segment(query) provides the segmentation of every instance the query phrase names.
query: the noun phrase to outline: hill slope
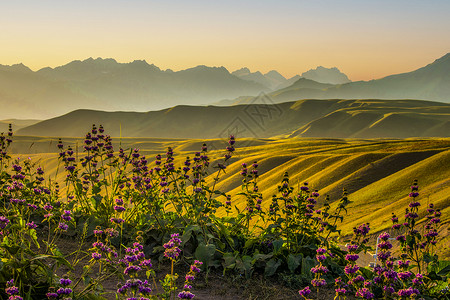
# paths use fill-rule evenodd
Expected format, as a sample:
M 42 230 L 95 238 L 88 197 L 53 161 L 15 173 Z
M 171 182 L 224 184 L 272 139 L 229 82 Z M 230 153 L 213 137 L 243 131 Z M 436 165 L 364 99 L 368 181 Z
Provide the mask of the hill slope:
M 426 101 L 406 100 L 301 100 L 294 102 L 289 102 L 278 104 L 254 104 L 225 107 L 207 106 L 178 106 L 163 110 L 143 113 L 131 112 L 109 112 L 85 110 L 78 110 L 62 116 L 43 121 L 19 130 L 18 134 L 25 135 L 82 137 L 89 129 L 92 123 L 101 124 L 114 136 L 136 137 L 187 138 L 225 138 L 230 134 L 234 134 L 238 137 L 266 138 L 276 136 L 286 136 L 348 138 L 366 138 L 389 137 L 397 138 L 418 137 L 450 136 L 450 104 Z
M 447 227 L 450 220 L 450 168 L 450 139 L 367 140 L 323 139 L 237 139 L 235 154 L 226 170 L 226 174 L 222 174 L 216 187 L 232 195 L 232 205 L 242 209 L 246 206 L 245 198 L 240 196 L 242 179 L 240 174 L 241 164 L 258 161 L 260 176 L 258 180 L 259 191 L 263 194 L 262 208 L 268 209 L 271 203 L 271 196 L 275 194 L 285 172 L 289 172 L 291 185 L 295 187 L 306 181 L 321 194 L 318 206 L 322 205 L 327 193 L 330 197 L 333 209 L 342 194 L 343 187 L 348 190 L 351 202 L 341 227 L 344 234 L 351 234 L 353 226 L 369 221 L 373 232 L 389 229 L 391 211 L 402 217 L 409 201 L 408 196 L 410 183 L 417 178 L 419 182 L 420 200 L 423 206 L 433 202 L 442 212 L 442 218 Z M 200 149 L 203 142 L 207 143 L 209 149 L 214 148 L 218 150 L 208 152 L 211 159 L 211 175 L 205 179 L 210 185 L 214 181 L 216 169 L 212 167 L 224 154 L 223 140 L 175 140 L 148 138 L 124 138 L 120 140 L 122 148 L 140 148 L 142 154 L 148 158 L 151 168 L 156 154 L 164 154 L 168 146 L 172 147 L 175 153 L 175 162 L 177 166 L 183 163 L 184 156 L 191 156 Z M 57 167 L 57 138 L 26 137 L 16 136 L 12 145 L 11 152 L 15 155 L 30 157 L 46 170 L 46 177 L 55 178 Z M 83 155 L 83 143 L 81 139 L 67 138 L 63 139 L 64 145 L 72 145 L 77 153 L 77 157 Z M 61 168 L 57 180 L 64 181 L 65 175 Z M 118 139 L 113 139 L 114 147 L 118 149 Z M 218 214 L 226 214 L 222 210 Z

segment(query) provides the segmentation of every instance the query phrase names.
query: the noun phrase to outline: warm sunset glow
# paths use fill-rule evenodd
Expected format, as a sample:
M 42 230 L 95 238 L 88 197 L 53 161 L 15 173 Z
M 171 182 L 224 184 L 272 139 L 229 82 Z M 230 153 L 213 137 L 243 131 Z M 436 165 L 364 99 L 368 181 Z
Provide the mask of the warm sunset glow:
M 448 52 L 450 47 L 450 2 L 444 0 L 428 1 L 261 1 L 161 1 L 32 1 L 6 1 L 0 4 L 1 45 L 0 64 L 13 64 L 21 62 L 35 70 L 47 66 L 52 67 L 68 63 L 73 60 L 94 57 L 114 58 L 120 62 L 127 62 L 137 59 L 144 59 L 162 68 L 183 69 L 201 64 L 211 66 L 224 66 L 230 71 L 246 66 L 253 71 L 259 70 L 265 72 L 274 69 L 289 77 L 320 65 L 328 67 L 336 66 L 352 80 L 368 80 L 395 73 L 411 71 L 428 63 Z

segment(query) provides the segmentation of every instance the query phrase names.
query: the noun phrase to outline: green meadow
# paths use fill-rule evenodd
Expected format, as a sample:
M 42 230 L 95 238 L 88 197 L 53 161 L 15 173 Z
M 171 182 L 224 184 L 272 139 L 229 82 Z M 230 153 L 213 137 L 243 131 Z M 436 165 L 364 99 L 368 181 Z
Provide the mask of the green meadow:
M 402 216 L 409 203 L 409 187 L 415 178 L 419 181 L 421 204 L 434 203 L 442 212 L 443 223 L 439 253 L 450 258 L 449 250 L 442 246 L 448 243 L 448 230 L 450 199 L 450 138 L 398 139 L 316 139 L 292 138 L 288 139 L 237 139 L 236 150 L 225 173 L 221 175 L 216 187 L 232 196 L 232 205 L 242 210 L 246 207 L 245 199 L 238 195 L 241 191 L 242 177 L 239 173 L 242 163 L 250 164 L 257 160 L 259 167 L 259 190 L 263 196 L 262 208 L 268 209 L 271 197 L 275 194 L 285 172 L 289 174 L 291 184 L 298 187 L 306 182 L 321 194 L 318 201 L 318 208 L 324 203 L 325 195 L 329 195 L 332 209 L 341 197 L 343 189 L 347 190 L 350 202 L 340 228 L 343 239 L 352 233 L 352 228 L 363 223 L 370 223 L 373 234 L 389 229 L 391 225 L 390 217 L 393 211 L 397 216 Z M 116 150 L 120 146 L 125 149 L 140 148 L 140 153 L 146 156 L 152 166 L 156 154 L 164 154 L 168 147 L 173 147 L 175 163 L 181 164 L 186 155 L 192 157 L 204 142 L 209 146 L 209 153 L 212 161 L 211 166 L 221 159 L 227 142 L 218 139 L 202 140 L 197 139 L 113 138 L 113 144 Z M 42 166 L 49 178 L 56 178 L 63 185 L 64 174 L 57 158 L 57 138 L 16 136 L 10 150 L 14 155 L 23 159 L 28 158 Z M 63 143 L 77 149 L 75 155 L 82 155 L 82 140 L 75 138 L 63 138 Z M 215 170 L 211 167 L 206 182 L 212 186 L 216 174 Z M 225 210 L 220 210 L 216 213 L 220 216 L 225 215 Z M 217 197 L 223 202 L 225 197 Z

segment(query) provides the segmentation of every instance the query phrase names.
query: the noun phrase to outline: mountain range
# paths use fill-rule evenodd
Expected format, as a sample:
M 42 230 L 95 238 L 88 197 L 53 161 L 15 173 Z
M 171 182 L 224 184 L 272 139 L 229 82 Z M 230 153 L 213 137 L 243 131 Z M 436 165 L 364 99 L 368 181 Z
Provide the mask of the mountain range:
M 232 105 L 250 103 L 258 103 L 260 93 L 265 93 L 272 103 L 278 103 L 303 99 L 414 99 L 450 102 L 450 53 L 430 64 L 412 72 L 389 76 L 377 80 L 340 83 L 348 80 L 347 76 L 334 67 L 329 69 L 321 67 L 302 73 L 303 77 L 297 76 L 287 79 L 276 71 L 271 71 L 265 74 L 244 68 L 231 73 L 225 67 L 215 67 L 199 66 L 181 71 L 163 70 L 152 64 L 139 60 L 128 63 L 119 63 L 113 59 L 90 58 L 83 61 L 74 61 L 66 65 L 54 68 L 44 68 L 35 72 L 21 64 L 10 66 L 0 65 L 0 105 L 5 108 L 0 112 L 0 119 L 12 118 L 29 119 L 44 119 L 64 114 L 80 108 L 109 111 L 148 111 L 162 109 L 180 105 Z
M 80 108 L 113 111 L 117 110 L 134 111 L 146 111 L 166 108 L 181 104 L 198 105 L 205 105 L 224 99 L 232 99 L 242 95 L 257 95 L 262 92 L 269 92 L 279 88 L 286 87 L 295 82 L 300 76 L 287 79 L 275 70 L 271 71 L 264 75 L 259 72 L 251 73 L 245 69 L 231 73 L 225 67 L 214 67 L 200 66 L 176 72 L 169 70 L 162 70 L 156 66 L 143 60 L 137 60 L 130 63 L 119 63 L 113 59 L 91 58 L 81 61 L 73 61 L 65 65 L 54 68 L 46 67 L 35 72 L 22 64 L 8 66 L 0 65 L 0 104 L 8 108 L 0 113 L 0 118 L 47 118 L 63 114 Z
M 380 79 L 368 81 L 359 81 L 340 84 L 321 83 L 313 80 L 302 77 L 290 86 L 267 94 L 273 103 L 278 103 L 303 99 L 412 99 L 440 101 L 450 103 L 450 52 L 444 56 L 436 60 L 432 63 L 426 66 L 411 72 L 388 76 Z M 258 103 L 260 96 L 253 96 L 241 97 L 243 96 L 230 100 L 224 100 L 215 104 L 220 105 L 233 105 L 249 103 Z
M 331 68 L 327 68 L 320 66 L 315 69 L 310 70 L 306 72 L 302 73 L 301 77 L 312 80 L 322 83 L 339 84 L 342 84 L 351 82 L 347 76 L 343 73 L 339 71 L 340 70 L 335 67 Z
M 102 124 L 111 136 L 136 137 L 179 138 L 227 138 L 231 133 L 240 138 L 249 137 L 257 138 L 280 137 L 317 137 L 340 138 L 398 138 L 421 137 L 450 137 L 450 104 L 437 102 L 413 100 L 373 100 L 301 100 L 276 104 L 248 104 L 223 107 L 215 106 L 177 106 L 167 109 L 142 113 L 136 112 L 110 112 L 87 110 L 78 110 L 22 128 L 17 131 L 17 135 L 81 137 L 88 131 L 93 124 Z
M 237 77 L 244 80 L 253 82 L 258 83 L 270 89 L 271 90 L 275 90 L 279 89 L 284 88 L 291 85 L 302 76 L 297 75 L 292 77 L 288 79 L 275 70 L 270 71 L 263 75 L 260 71 L 252 72 L 247 68 L 245 67 L 230 73 Z
M 35 72 L 22 65 L 0 66 L 0 105 L 8 108 L 1 113 L 0 118 L 46 118 L 63 114 L 79 108 L 109 110 L 147 111 L 170 107 L 179 104 L 203 105 L 226 98 L 233 98 L 242 95 L 256 95 L 263 91 L 271 91 L 258 83 L 243 80 L 231 74 L 223 67 L 212 67 L 200 66 L 176 72 L 169 70 L 162 70 L 144 61 L 134 61 L 130 63 L 118 63 L 113 59 L 90 59 L 82 61 L 74 61 L 64 66 L 53 68 L 45 68 Z

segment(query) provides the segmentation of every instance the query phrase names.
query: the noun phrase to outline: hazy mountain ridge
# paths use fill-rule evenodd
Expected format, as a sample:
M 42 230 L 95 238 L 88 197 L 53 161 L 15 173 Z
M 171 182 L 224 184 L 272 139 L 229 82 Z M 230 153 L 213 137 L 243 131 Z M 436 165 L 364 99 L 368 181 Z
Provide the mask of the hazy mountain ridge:
M 212 106 L 177 106 L 167 109 L 142 113 L 134 112 L 110 112 L 86 110 L 77 110 L 62 116 L 43 121 L 18 130 L 17 134 L 22 135 L 49 136 L 67 136 L 76 137 L 83 136 L 89 129 L 92 123 L 101 124 L 109 131 L 112 136 L 135 137 L 188 138 L 225 138 L 229 133 L 234 133 L 240 137 L 250 137 L 265 138 L 277 136 L 325 137 L 338 138 L 397 138 L 420 137 L 450 137 L 450 104 L 429 101 L 407 100 L 300 100 L 295 102 L 289 102 L 278 104 L 253 104 L 224 107 Z M 239 133 L 232 132 L 237 129 Z
M 337 68 L 336 67 L 330 68 L 326 68 L 322 66 L 318 66 L 316 69 L 312 69 L 308 71 L 301 74 L 301 77 L 312 80 L 322 83 L 335 84 L 342 84 L 351 82 L 348 77 Z
M 258 72 L 252 73 L 245 68 L 233 75 L 225 67 L 215 67 L 199 66 L 181 71 L 163 70 L 140 59 L 129 63 L 119 63 L 113 59 L 89 59 L 82 61 L 74 61 L 66 65 L 54 68 L 44 68 L 36 72 L 21 64 L 10 66 L 0 66 L 0 105 L 7 108 L 0 113 L 0 118 L 38 118 L 43 119 L 66 113 L 81 108 L 108 111 L 147 111 L 167 108 L 179 105 L 205 105 L 213 103 L 220 105 L 229 105 L 258 103 L 260 92 L 268 92 L 268 103 L 278 103 L 303 99 L 417 99 L 450 102 L 450 53 L 428 65 L 412 72 L 389 76 L 377 80 L 353 82 L 335 85 L 323 83 L 295 76 L 283 83 L 298 79 L 290 86 L 271 92 L 265 85 L 272 86 L 286 78 L 274 70 L 264 74 Z M 255 76 L 261 79 L 259 83 L 247 79 Z M 244 81 L 244 76 L 251 76 Z
M 291 86 L 284 89 L 272 92 L 268 94 L 272 102 L 277 103 L 302 99 L 309 99 L 313 98 L 318 99 L 414 99 L 438 101 L 450 103 L 450 52 L 427 66 L 418 69 L 414 71 L 395 75 L 391 75 L 380 79 L 368 81 L 360 81 L 328 86 L 318 86 L 298 87 L 295 83 Z M 259 97 L 248 97 L 244 98 L 240 97 L 233 100 L 219 103 L 219 105 L 235 105 L 245 103 L 252 103 Z
M 177 72 L 169 70 L 163 71 L 157 67 L 144 61 L 136 61 L 129 63 L 118 63 L 113 59 L 90 59 L 82 61 L 74 61 L 66 65 L 54 68 L 44 68 L 36 72 L 30 71 L 25 72 L 26 67 L 18 65 L 0 68 L 0 104 L 8 107 L 8 111 L 4 112 L 0 117 L 44 118 L 65 113 L 80 108 L 106 110 L 112 111 L 117 110 L 147 111 L 169 107 L 180 104 L 202 105 L 225 98 L 233 98 L 243 95 L 256 95 L 262 91 L 269 91 L 265 87 L 256 83 L 242 80 L 231 74 L 223 67 L 217 68 L 200 66 Z
M 266 87 L 271 90 L 275 90 L 279 89 L 284 88 L 292 84 L 301 77 L 296 75 L 288 79 L 286 78 L 277 71 L 276 70 L 272 70 L 264 74 L 263 75 L 260 71 L 252 72 L 246 67 L 245 67 L 230 73 L 233 75 L 241 79 L 258 83 Z

